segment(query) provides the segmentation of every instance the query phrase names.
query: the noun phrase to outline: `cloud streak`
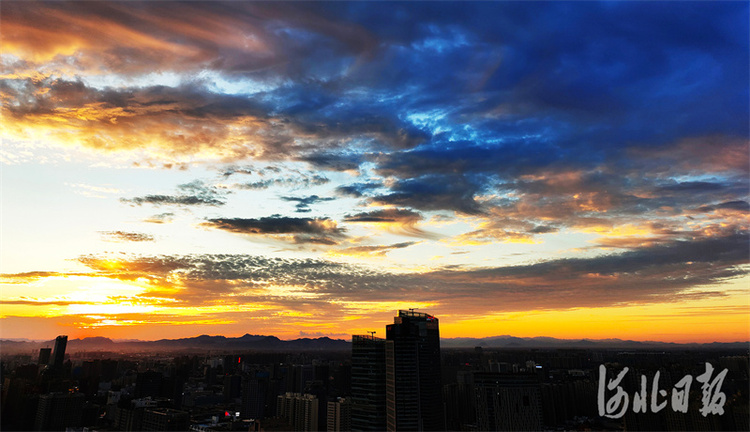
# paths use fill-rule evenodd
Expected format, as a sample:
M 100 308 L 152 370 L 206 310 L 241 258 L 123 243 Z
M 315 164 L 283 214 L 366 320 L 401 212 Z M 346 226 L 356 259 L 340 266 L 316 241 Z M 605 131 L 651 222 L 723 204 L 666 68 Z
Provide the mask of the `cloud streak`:
M 370 225 L 378 228 L 382 228 L 394 233 L 415 237 L 430 239 L 438 239 L 439 235 L 424 230 L 416 226 L 425 218 L 419 213 L 410 209 L 388 208 L 386 209 L 376 210 L 348 215 L 344 216 L 344 221 L 350 223 Z
M 106 241 L 119 242 L 150 242 L 154 241 L 154 236 L 148 234 L 140 233 L 129 232 L 119 231 L 102 231 L 100 233 Z
M 389 252 L 399 249 L 403 249 L 419 243 L 420 242 L 403 242 L 389 245 L 367 246 L 357 246 L 340 249 L 333 251 L 329 251 L 329 255 L 334 256 L 344 256 L 367 257 L 383 257 Z
M 604 307 L 616 305 L 671 302 L 701 296 L 708 298 L 725 295 L 720 291 L 705 290 L 696 292 L 695 288 L 709 286 L 747 274 L 748 233 L 737 233 L 729 236 L 691 241 L 677 241 L 626 252 L 589 258 L 560 259 L 531 264 L 489 268 L 449 268 L 421 273 L 396 273 L 322 260 L 281 259 L 238 255 L 167 256 L 118 259 L 115 272 L 110 258 L 93 256 L 80 257 L 79 261 L 104 276 L 132 280 L 142 277 L 150 278 L 153 287 L 142 295 L 149 297 L 164 297 L 189 305 L 218 301 L 245 302 L 288 301 L 291 307 L 304 300 L 327 303 L 371 301 L 375 297 L 380 301 L 406 301 L 413 299 L 438 305 L 437 309 L 447 313 L 459 301 L 469 314 L 489 314 L 499 312 L 546 309 L 557 310 L 579 307 Z M 351 249 L 343 252 L 378 254 L 414 245 L 409 242 L 382 247 Z M 291 296 L 273 287 L 295 287 Z
M 310 206 L 319 203 L 323 202 L 332 201 L 336 198 L 328 197 L 320 197 L 316 195 L 311 195 L 306 197 L 295 197 L 285 196 L 281 197 L 281 201 L 292 202 L 296 202 L 295 211 L 299 213 L 303 213 L 310 212 L 311 210 Z
M 345 237 L 345 230 L 337 226 L 336 222 L 326 218 L 303 218 L 283 217 L 279 215 L 254 219 L 250 218 L 226 218 L 210 219 L 202 224 L 205 227 L 217 229 L 239 234 L 254 236 L 267 236 L 291 241 L 298 244 L 304 244 L 333 245 L 338 244 L 339 240 Z
M 120 201 L 124 203 L 128 203 L 139 206 L 143 204 L 152 204 L 156 206 L 165 205 L 192 206 L 209 206 L 216 207 L 224 205 L 227 202 L 222 198 L 228 193 L 213 186 L 210 186 L 199 180 L 190 183 L 179 185 L 178 188 L 184 193 L 180 195 L 148 195 L 140 197 L 128 198 L 121 198 Z
M 750 212 L 748 21 L 748 4 L 740 2 L 683 2 L 676 8 L 659 3 L 520 2 L 404 3 L 386 9 L 370 3 L 144 2 L 0 2 L 3 28 L 0 82 L 0 125 L 5 142 L 0 157 L 22 181 L 7 195 L 31 215 L 30 201 L 43 203 L 55 213 L 62 205 L 36 188 L 36 180 L 49 180 L 45 193 L 57 196 L 56 180 L 72 195 L 58 225 L 30 218 L 24 235 L 14 235 L 11 250 L 22 250 L 22 243 L 61 238 L 56 260 L 87 253 L 70 235 L 97 214 L 118 215 L 97 229 L 106 241 L 131 243 L 121 247 L 174 247 L 171 255 L 156 257 L 85 256 L 78 261 L 103 278 L 147 285 L 146 299 L 218 308 L 203 318 L 221 321 L 220 301 L 260 318 L 254 304 L 300 328 L 315 321 L 308 314 L 344 315 L 380 298 L 384 308 L 415 300 L 450 315 L 451 305 L 475 313 L 646 304 L 684 299 L 695 302 L 727 295 L 734 277 L 745 276 Z M 251 240 L 257 253 L 282 257 L 189 254 L 235 247 L 229 236 Z M 64 272 L 8 275 L 11 286 L 48 281 L 64 284 Z M 517 263 L 484 268 L 467 267 L 466 263 Z M 14 272 L 30 268 L 14 256 Z M 13 224 L 23 225 L 27 218 L 19 211 Z M 362 264 L 342 264 L 315 256 Z M 101 167 L 118 167 L 105 175 Z

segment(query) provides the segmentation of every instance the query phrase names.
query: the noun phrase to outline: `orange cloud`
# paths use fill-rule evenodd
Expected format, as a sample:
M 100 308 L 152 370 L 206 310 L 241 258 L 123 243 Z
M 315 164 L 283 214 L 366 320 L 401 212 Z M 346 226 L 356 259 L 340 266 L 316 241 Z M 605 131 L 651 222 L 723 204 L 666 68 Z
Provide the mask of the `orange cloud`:
M 419 213 L 408 209 L 390 208 L 375 210 L 345 216 L 344 222 L 360 224 L 380 229 L 386 230 L 393 233 L 420 238 L 435 239 L 439 237 L 438 235 L 424 230 L 416 226 L 423 220 L 423 216 Z
M 404 242 L 390 245 L 368 246 L 357 246 L 341 249 L 331 250 L 327 252 L 327 255 L 334 257 L 339 256 L 370 257 L 382 257 L 394 250 L 401 249 L 420 243 L 418 242 Z
M 672 173 L 704 175 L 708 173 L 738 173 L 747 175 L 750 170 L 747 149 L 750 142 L 746 139 L 716 135 L 685 138 L 671 145 L 657 149 L 649 148 L 632 148 L 628 150 L 629 154 L 638 159 L 638 167 L 645 172 L 663 176 Z

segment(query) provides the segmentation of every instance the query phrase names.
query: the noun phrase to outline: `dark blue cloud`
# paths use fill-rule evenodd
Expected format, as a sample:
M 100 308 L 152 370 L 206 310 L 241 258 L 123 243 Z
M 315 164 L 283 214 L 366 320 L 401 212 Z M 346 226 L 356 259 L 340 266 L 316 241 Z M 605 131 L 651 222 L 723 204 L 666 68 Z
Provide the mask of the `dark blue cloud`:
M 247 158 L 302 161 L 319 170 L 360 171 L 362 183 L 340 187 L 338 193 L 363 197 L 371 202 L 430 210 L 455 210 L 471 214 L 483 213 L 489 204 L 478 204 L 477 195 L 508 191 L 536 203 L 557 202 L 561 187 L 524 177 L 548 178 L 563 172 L 581 171 L 583 180 L 575 185 L 619 213 L 642 214 L 667 206 L 678 210 L 747 199 L 747 181 L 717 179 L 714 191 L 694 179 L 706 165 L 720 166 L 727 158 L 700 164 L 671 163 L 658 177 L 638 178 L 652 154 L 668 152 L 683 141 L 711 137 L 720 144 L 713 153 L 728 152 L 750 134 L 750 90 L 747 2 L 390 2 L 387 7 L 373 3 L 186 3 L 177 8 L 157 2 L 138 3 L 100 3 L 88 9 L 76 3 L 74 12 L 86 20 L 128 27 L 155 38 L 185 45 L 192 54 L 181 59 L 123 42 L 90 40 L 101 55 L 101 69 L 126 74 L 144 71 L 139 55 L 154 69 L 184 73 L 209 69 L 229 80 L 247 79 L 259 84 L 253 95 L 225 95 L 203 79 L 188 80 L 176 86 L 94 90 L 79 82 L 49 79 L 41 83 L 19 80 L 0 84 L 9 114 L 19 119 L 98 103 L 140 114 L 119 124 L 172 124 L 176 130 L 168 135 L 189 138 L 176 143 L 172 153 L 189 153 L 220 144 L 203 137 L 207 129 L 214 138 L 249 116 L 257 120 L 257 127 L 246 132 L 254 145 L 227 148 L 228 160 Z M 27 7 L 17 3 L 5 8 L 5 20 L 30 27 L 70 28 L 70 23 L 45 20 L 44 7 L 58 13 L 63 6 L 48 4 Z M 221 42 L 219 22 L 258 44 L 259 50 Z M 212 30 L 192 33 L 142 18 L 164 16 Z M 261 188 L 280 182 L 263 179 L 238 187 Z M 97 127 L 104 133 L 117 128 L 103 119 Z M 169 196 L 154 196 L 145 202 L 172 202 Z M 682 153 L 708 160 L 714 156 L 705 152 Z M 186 118 L 194 131 L 183 134 Z
M 134 204 L 139 206 L 143 204 L 164 205 L 197 206 L 221 206 L 226 203 L 225 199 L 227 192 L 206 184 L 199 179 L 189 183 L 179 185 L 178 188 L 182 193 L 179 195 L 149 195 L 127 199 L 121 197 L 120 202 Z
M 735 201 L 724 202 L 716 205 L 708 206 L 703 206 L 695 210 L 698 212 L 706 213 L 711 212 L 718 210 L 732 210 L 742 212 L 750 212 L 750 204 L 746 201 L 739 200 Z
M 336 188 L 336 192 L 341 195 L 346 196 L 350 196 L 358 198 L 371 193 L 373 191 L 384 187 L 383 183 L 377 182 L 365 182 L 363 183 L 355 183 L 347 185 L 340 186 Z
M 376 159 L 379 174 L 392 175 L 403 177 L 415 177 L 432 174 L 479 173 L 496 174 L 507 177 L 531 172 L 550 166 L 566 156 L 552 143 L 533 138 L 528 140 L 514 139 L 510 142 L 491 145 L 480 145 L 472 142 L 462 141 L 446 142 L 409 151 L 385 154 Z M 576 164 L 571 159 L 569 164 Z
M 612 172 L 605 180 L 614 187 L 607 189 L 597 181 L 591 185 L 612 194 L 614 202 L 631 213 L 644 213 L 666 205 L 685 206 L 701 203 L 687 198 L 687 191 L 660 189 L 664 183 L 637 185 L 665 196 L 648 199 L 635 197 L 627 181 L 618 181 L 618 175 L 632 174 L 640 162 L 629 162 L 629 148 L 652 149 L 671 146 L 683 139 L 705 136 L 746 137 L 748 133 L 748 29 L 746 4 L 728 3 L 587 3 L 581 2 L 525 3 L 493 3 L 449 4 L 395 3 L 385 10 L 358 3 L 326 13 L 362 26 L 381 41 L 376 51 L 368 59 L 367 67 L 357 69 L 339 84 L 368 89 L 366 97 L 358 93 L 355 99 L 343 96 L 338 107 L 352 100 L 420 128 L 426 140 L 418 146 L 369 156 L 378 174 L 398 178 L 390 192 L 378 195 L 377 202 L 413 206 L 422 209 L 448 208 L 471 212 L 480 211 L 472 196 L 489 188 L 499 179 L 512 179 L 517 176 L 569 170 L 595 171 L 604 165 Z M 740 198 L 745 194 L 737 188 L 723 188 L 718 199 Z M 472 181 L 451 182 L 465 175 L 472 177 Z M 453 206 L 443 196 L 456 200 Z
M 433 174 L 399 181 L 390 187 L 390 193 L 375 196 L 369 199 L 375 203 L 383 205 L 394 205 L 402 207 L 409 207 L 426 211 L 453 210 L 468 214 L 481 214 L 484 210 L 483 205 L 476 200 L 476 196 L 483 188 L 482 182 L 473 176 L 455 175 L 442 175 Z
M 327 218 L 306 218 L 286 217 L 278 215 L 273 215 L 269 217 L 253 218 L 222 218 L 210 219 L 203 223 L 203 226 L 222 230 L 238 234 L 257 236 L 268 236 L 299 244 L 304 244 L 337 245 L 340 239 L 346 237 L 344 228 L 338 228 L 334 222 Z M 290 239 L 285 238 L 285 235 L 291 235 Z
M 737 17 L 747 17 L 747 4 L 701 4 L 686 3 L 663 5 L 654 3 L 606 4 L 556 2 L 523 4 L 507 3 L 397 5 L 392 9 L 376 11 L 371 7 L 353 6 L 342 12 L 346 19 L 361 24 L 382 40 L 379 55 L 361 76 L 372 87 L 389 86 L 396 95 L 411 87 L 420 90 L 405 101 L 407 108 L 449 106 L 467 113 L 480 114 L 472 109 L 474 95 L 479 95 L 485 106 L 504 106 L 525 116 L 553 117 L 606 127 L 609 138 L 617 137 L 620 143 L 639 139 L 662 141 L 672 139 L 687 127 L 694 134 L 722 131 L 742 135 L 747 129 L 747 115 L 739 115 L 730 120 L 723 114 L 729 106 L 747 114 L 747 24 Z M 659 113 L 660 128 L 648 128 L 638 122 L 651 122 Z M 685 103 L 692 103 L 690 113 L 685 112 Z
M 304 197 L 297 197 L 285 196 L 281 197 L 281 200 L 289 202 L 296 202 L 295 208 L 297 213 L 306 213 L 311 211 L 310 206 L 318 203 L 323 202 L 335 200 L 335 198 L 329 197 L 320 197 L 317 195 L 311 195 Z

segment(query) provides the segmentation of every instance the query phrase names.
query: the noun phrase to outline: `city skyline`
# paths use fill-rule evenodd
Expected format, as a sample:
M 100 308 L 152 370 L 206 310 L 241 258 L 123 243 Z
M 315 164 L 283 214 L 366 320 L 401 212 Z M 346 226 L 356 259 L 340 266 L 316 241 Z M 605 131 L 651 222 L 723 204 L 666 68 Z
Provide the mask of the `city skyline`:
M 0 248 L 0 338 L 44 339 L 48 335 L 151 340 L 213 335 L 274 335 L 284 339 L 325 336 L 342 339 L 382 328 L 398 309 L 418 308 L 440 318 L 440 335 L 446 338 L 499 336 L 642 340 L 685 343 L 750 341 L 750 208 L 748 3 L 738 2 L 491 2 L 465 3 L 68 2 L 0 2 L 2 237 Z

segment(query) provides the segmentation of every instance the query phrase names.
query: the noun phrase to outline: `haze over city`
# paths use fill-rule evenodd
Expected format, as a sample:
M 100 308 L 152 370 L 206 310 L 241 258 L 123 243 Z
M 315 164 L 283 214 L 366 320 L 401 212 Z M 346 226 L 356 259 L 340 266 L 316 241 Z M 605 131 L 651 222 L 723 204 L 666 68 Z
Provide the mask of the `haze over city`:
M 440 337 L 538 336 L 672 342 L 745 342 L 750 340 L 749 215 L 749 39 L 747 2 L 303 2 L 1 2 L 0 9 L 2 214 L 0 337 L 49 340 L 56 335 L 152 340 L 202 335 L 350 338 L 382 327 L 400 309 L 418 308 L 440 318 Z

